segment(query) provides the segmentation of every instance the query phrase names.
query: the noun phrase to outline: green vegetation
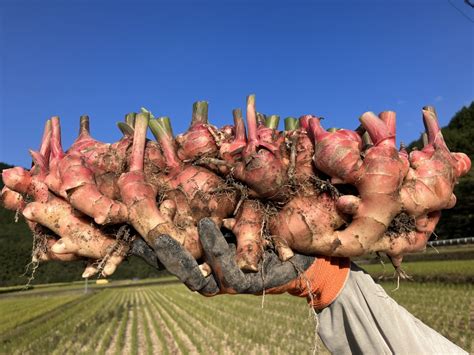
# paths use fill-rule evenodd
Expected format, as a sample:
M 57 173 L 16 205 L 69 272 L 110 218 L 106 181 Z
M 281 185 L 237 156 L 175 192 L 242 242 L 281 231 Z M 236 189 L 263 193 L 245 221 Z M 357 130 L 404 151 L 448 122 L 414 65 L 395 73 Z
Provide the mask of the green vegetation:
M 47 297 L 28 297 L 5 299 L 0 304 L 0 314 L 2 314 L 3 319 L 0 323 L 0 334 L 4 334 L 8 330 L 14 329 L 19 325 L 32 319 L 34 319 L 68 303 L 78 298 L 80 294 L 76 294 L 70 295 L 55 295 Z
M 103 288 L 84 295 L 80 289 L 73 294 L 63 295 L 54 292 L 41 296 L 28 296 L 29 290 L 24 296 L 0 297 L 0 322 L 2 326 L 0 340 L 0 353 L 32 353 L 45 354 L 54 349 L 54 353 L 148 353 L 243 353 L 287 353 L 310 354 L 314 343 L 315 324 L 304 299 L 285 295 L 258 297 L 241 295 L 206 298 L 190 291 L 180 284 L 171 285 L 141 286 L 114 289 Z M 473 339 L 469 326 L 471 299 L 474 288 L 472 284 L 452 284 L 403 282 L 398 291 L 392 291 L 395 287 L 395 282 L 383 282 L 383 286 L 392 297 L 416 316 L 460 346 L 468 350 Z M 10 320 L 13 309 L 24 309 L 19 318 L 14 321 Z M 318 346 L 325 351 L 323 346 L 318 340 Z
M 469 260 L 449 260 L 439 261 L 407 262 L 402 264 L 403 270 L 416 281 L 435 281 L 451 283 L 470 283 L 474 282 L 474 259 Z M 384 279 L 391 278 L 393 274 L 393 268 L 391 265 L 372 264 L 368 265 L 360 265 L 376 279 L 383 277 Z

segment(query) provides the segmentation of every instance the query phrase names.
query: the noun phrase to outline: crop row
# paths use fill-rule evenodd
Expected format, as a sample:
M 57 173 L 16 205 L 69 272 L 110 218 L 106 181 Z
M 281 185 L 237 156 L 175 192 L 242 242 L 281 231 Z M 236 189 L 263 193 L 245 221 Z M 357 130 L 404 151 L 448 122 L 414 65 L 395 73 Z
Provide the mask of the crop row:
M 239 353 L 311 353 L 315 344 L 315 323 L 304 299 L 300 299 L 286 295 L 258 297 L 252 296 L 222 296 L 207 298 L 191 292 L 181 285 L 165 285 L 161 286 L 140 286 L 121 289 L 107 289 L 88 294 L 42 296 L 0 300 L 0 310 L 7 310 L 0 317 L 0 322 L 7 335 L 14 331 L 14 336 L 2 338 L 0 353 L 30 353 L 43 354 L 82 353 L 115 355 L 120 354 Z M 395 283 L 383 283 L 384 287 L 392 297 L 427 324 L 468 350 L 473 339 L 469 321 L 472 316 L 472 285 L 460 285 L 403 283 L 398 291 L 392 292 Z M 9 320 L 16 311 L 20 315 L 21 323 Z M 317 346 L 324 351 L 322 344 L 318 341 Z M 28 309 L 32 316 L 27 320 Z

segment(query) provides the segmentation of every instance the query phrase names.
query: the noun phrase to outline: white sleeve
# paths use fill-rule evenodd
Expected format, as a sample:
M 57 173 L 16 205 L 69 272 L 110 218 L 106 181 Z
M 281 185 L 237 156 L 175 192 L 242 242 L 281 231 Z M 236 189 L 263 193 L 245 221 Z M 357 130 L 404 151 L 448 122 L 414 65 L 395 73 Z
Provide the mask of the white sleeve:
M 352 264 L 349 277 L 343 289 L 338 297 L 334 302 L 319 313 L 319 335 L 329 351 L 334 354 L 448 354 L 468 354 L 468 353 L 426 325 L 389 297 L 382 287 L 374 282 L 371 276 L 354 264 Z

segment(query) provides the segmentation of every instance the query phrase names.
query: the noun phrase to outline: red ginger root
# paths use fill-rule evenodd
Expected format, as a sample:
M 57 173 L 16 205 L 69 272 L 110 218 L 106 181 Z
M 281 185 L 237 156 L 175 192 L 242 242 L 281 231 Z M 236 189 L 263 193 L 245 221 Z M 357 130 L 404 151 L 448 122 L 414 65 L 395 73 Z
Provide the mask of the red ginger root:
M 188 130 L 183 134 L 176 136 L 176 142 L 178 146 L 177 153 L 180 160 L 194 160 L 201 157 L 212 157 L 216 155 L 218 151 L 218 147 L 216 143 L 216 139 L 217 131 L 215 127 L 208 124 L 208 103 L 204 101 L 194 102 L 193 109 L 192 121 Z
M 19 193 L 10 189 L 6 186 L 5 185 L 2 189 L 0 196 L 0 201 L 5 208 L 12 211 L 22 211 L 26 204 L 22 195 Z
M 367 113 L 361 117 L 362 123 L 368 132 L 375 145 L 367 151 L 364 161 L 360 157 L 361 142 L 358 135 L 354 132 L 343 130 L 332 133 L 323 132 L 317 120 L 312 120 L 311 123 L 316 141 L 315 158 L 316 167 L 325 173 L 342 181 L 353 185 L 358 189 L 360 196 L 360 202 L 356 207 L 346 198 L 338 203 L 342 211 L 354 210 L 353 218 L 351 224 L 342 231 L 337 231 L 321 238 L 321 242 L 318 242 L 320 251 L 343 256 L 356 256 L 372 250 L 371 245 L 383 235 L 393 219 L 401 211 L 401 206 L 398 200 L 398 193 L 407 169 L 406 164 L 399 156 L 394 144 L 394 137 L 390 133 L 388 127 L 373 114 Z
M 223 226 L 232 231 L 236 237 L 237 241 L 236 260 L 237 265 L 243 270 L 251 272 L 257 272 L 259 263 L 262 257 L 264 249 L 264 240 L 262 235 L 264 220 L 264 216 L 263 207 L 261 203 L 255 200 L 246 199 L 241 205 L 235 218 L 224 219 Z
M 290 141 L 296 146 L 289 149 L 295 149 L 294 175 L 289 173 L 290 177 L 294 179 L 294 183 L 297 187 L 307 183 L 314 178 L 316 172 L 313 166 L 314 145 L 311 139 L 308 135 L 308 131 L 306 123 L 315 116 L 310 115 L 307 115 L 300 117 L 300 128 L 290 133 Z M 290 157 L 290 166 L 294 166 L 292 160 Z
M 227 188 L 223 180 L 205 168 L 181 164 L 175 154 L 173 145 L 168 136 L 157 135 L 167 159 L 169 172 L 164 179 L 164 187 L 174 193 L 178 190 L 185 194 L 195 222 L 205 217 L 211 217 L 219 227 L 223 221 L 224 225 L 233 231 L 237 239 L 237 248 L 236 261 L 240 268 L 246 271 L 256 272 L 263 250 L 263 239 L 262 235 L 263 215 L 259 203 L 255 201 L 245 200 L 239 208 L 237 216 L 233 218 L 226 218 L 233 213 L 237 203 L 237 196 L 235 190 Z M 231 142 L 224 142 L 221 146 L 220 151 L 226 163 L 233 163 L 246 146 L 245 131 L 240 110 L 234 110 L 235 132 L 235 139 Z M 215 160 L 209 158 L 207 161 L 212 165 Z M 211 192 L 222 190 L 218 195 Z M 182 201 L 181 206 L 185 207 L 186 202 Z M 166 198 L 170 197 L 170 193 L 166 193 Z
M 345 222 L 341 214 L 339 214 L 335 206 L 334 200 L 329 193 L 318 193 L 308 189 L 302 191 L 285 205 L 277 215 L 270 219 L 269 224 L 269 229 L 276 244 L 280 259 L 287 260 L 293 256 L 292 252 L 288 251 L 288 246 L 293 251 L 305 254 L 318 254 L 318 238 L 333 234 L 334 230 L 339 229 Z
M 428 136 L 428 144 L 420 151 L 415 151 L 410 154 L 410 168 L 401 191 L 401 198 L 404 210 L 411 215 L 417 217 L 426 213 L 448 208 L 452 208 L 455 205 L 456 199 L 453 193 L 454 186 L 457 182 L 458 178 L 464 175 L 469 171 L 471 164 L 470 159 L 464 153 L 451 153 L 445 143 L 438 122 L 436 115 L 433 109 L 423 109 L 423 118 Z
M 39 152 L 31 152 L 35 163 L 31 173 L 19 167 L 4 170 L 2 174 L 3 181 L 7 187 L 19 193 L 28 195 L 35 201 L 26 205 L 23 210 L 23 214 L 34 234 L 38 234 L 38 225 L 45 226 L 62 238 L 60 243 L 53 240 L 44 243 L 46 247 L 44 255 L 38 257 L 39 259 L 58 260 L 71 260 L 80 257 L 88 257 L 105 256 L 108 252 L 107 247 L 116 242 L 104 234 L 87 220 L 77 216 L 77 214 L 67 202 L 49 192 L 44 181 L 48 173 L 47 167 L 48 159 L 41 152 L 49 155 L 49 148 L 45 148 L 45 143 L 50 141 L 43 138 L 42 146 Z M 110 275 L 123 258 L 123 255 L 117 255 L 113 254 L 106 262 L 103 273 Z M 85 239 L 80 238 L 81 231 L 92 237 Z M 75 258 L 68 254 L 76 254 Z M 67 254 L 62 257 L 58 254 Z
M 176 152 L 176 148 L 172 138 L 172 133 L 168 118 L 160 118 L 149 123 L 153 132 L 161 146 L 166 163 L 166 168 L 164 172 L 160 174 L 158 188 L 160 189 L 164 199 L 177 199 L 179 194 L 183 194 L 186 200 L 175 201 L 175 203 L 181 205 L 178 209 L 183 217 L 186 213 L 188 220 L 194 220 L 194 225 L 197 226 L 197 222 L 201 219 L 207 217 L 213 219 L 219 227 L 222 223 L 222 219 L 231 215 L 235 208 L 237 195 L 235 191 L 228 188 L 224 180 L 209 170 L 202 167 L 186 164 L 181 161 Z
M 46 245 L 50 247 L 45 255 L 38 259 L 43 260 L 72 260 L 83 257 L 98 259 L 107 255 L 111 246 L 115 244 L 115 240 L 104 234 L 83 217 L 79 217 L 68 202 L 48 192 L 46 185 L 36 176 L 32 176 L 26 171 L 21 168 L 4 169 L 3 178 L 6 186 L 24 194 L 31 196 L 35 201 L 26 205 L 22 212 L 34 234 L 37 234 L 37 224 L 48 228 L 62 239 L 54 243 L 48 241 Z M 123 254 L 111 255 L 104 268 L 103 275 L 111 275 L 123 258 Z M 76 254 L 75 258 L 68 254 Z M 58 254 L 67 254 L 62 257 Z M 124 246 L 123 251 L 126 251 Z
M 33 251 L 34 254 L 32 258 L 32 262 L 38 262 L 54 260 L 59 261 L 72 261 L 79 260 L 82 258 L 75 254 L 70 253 L 66 254 L 56 254 L 51 249 L 57 240 L 42 234 L 41 226 L 37 223 L 27 219 L 26 221 L 29 228 L 35 236 L 42 236 L 41 247 Z M 18 212 L 23 212 L 27 204 L 24 200 L 22 195 L 5 186 L 3 187 L 0 200 L 5 208 L 11 210 Z
M 424 215 L 420 216 L 415 219 L 415 230 L 408 232 L 404 232 L 396 234 L 386 233 L 386 235 L 377 242 L 372 249 L 385 252 L 390 259 L 395 269 L 397 274 L 403 278 L 408 276 L 400 269 L 404 254 L 419 252 L 425 250 L 426 245 L 438 222 L 441 216 L 441 212 L 435 211 Z
M 145 113 L 141 113 L 136 116 L 135 131 L 131 155 L 129 172 L 122 174 L 118 182 L 120 188 L 122 199 L 127 206 L 129 211 L 129 221 L 137 231 L 152 248 L 155 244 L 155 239 L 164 234 L 169 235 L 177 240 L 181 244 L 197 259 L 201 257 L 202 253 L 202 248 L 200 245 L 196 226 L 187 226 L 182 229 L 175 226 L 172 216 L 176 210 L 175 205 L 171 202 L 167 202 L 168 206 L 161 211 L 157 207 L 156 200 L 157 192 L 156 187 L 146 181 L 144 173 L 144 160 L 146 133 L 149 119 L 149 114 Z
M 271 129 L 261 125 L 257 129 L 257 122 L 255 104 L 255 95 L 250 95 L 247 99 L 247 118 L 248 140 L 246 147 L 243 149 L 242 154 L 243 161 L 237 163 L 234 168 L 232 175 L 237 179 L 245 183 L 251 190 L 250 194 L 256 197 L 277 200 L 286 200 L 289 190 L 284 187 L 288 184 L 288 158 L 281 154 L 286 152 L 284 145 L 284 137 L 275 131 L 272 126 Z
M 50 167 L 50 173 L 46 179 L 49 188 L 70 202 L 73 207 L 94 219 L 97 224 L 113 223 L 113 224 L 126 222 L 128 218 L 128 212 L 125 205 L 106 196 L 100 191 L 95 180 L 94 173 L 89 167 L 85 159 L 78 151 L 82 149 L 90 152 L 94 151 L 96 160 L 100 161 L 102 157 L 97 151 L 105 152 L 104 144 L 96 141 L 90 137 L 88 128 L 89 124 L 87 116 L 81 117 L 81 125 L 80 134 L 78 138 L 70 151 L 64 154 L 61 144 L 59 117 L 52 117 L 53 134 L 52 137 L 52 161 Z
M 27 205 L 23 195 L 27 195 L 38 201 L 44 202 L 47 201 L 49 193 L 43 181 L 47 173 L 47 167 L 50 153 L 51 135 L 51 120 L 46 122 L 39 152 L 30 151 L 34 164 L 29 172 L 20 167 L 3 170 L 2 177 L 6 186 L 2 189 L 1 198 L 2 203 L 7 209 L 22 213 Z M 53 260 L 64 261 L 69 261 L 81 259 L 82 258 L 74 254 L 56 254 L 50 249 L 56 241 L 56 239 L 46 235 L 43 230 L 44 228 L 36 222 L 26 219 L 26 222 L 33 235 L 39 239 L 40 248 L 35 248 L 32 258 L 32 262 Z
M 306 253 L 319 253 L 336 256 L 357 256 L 372 251 L 372 245 L 383 236 L 393 218 L 401 211 L 401 205 L 398 198 L 400 188 L 407 169 L 407 164 L 399 156 L 394 144 L 394 136 L 390 135 L 388 127 L 372 113 L 366 113 L 361 117 L 361 121 L 374 142 L 375 146 L 369 149 L 363 161 L 360 156 L 361 150 L 361 138 L 353 131 L 341 130 L 331 133 L 323 130 L 317 118 L 310 121 L 313 135 L 316 140 L 314 160 L 317 168 L 327 174 L 339 180 L 353 185 L 358 189 L 360 196 L 360 202 L 356 208 L 350 207 L 355 210 L 352 221 L 344 230 L 336 230 L 320 235 L 311 233 L 310 244 L 304 247 Z M 339 204 L 343 209 L 349 209 L 347 200 L 342 200 Z M 385 208 L 379 209 L 382 204 Z
M 413 151 L 409 156 L 410 168 L 402 187 L 400 195 L 404 210 L 416 220 L 416 230 L 410 233 L 406 233 L 396 238 L 391 236 L 389 245 L 379 247 L 387 253 L 396 269 L 399 269 L 403 255 L 410 252 L 416 252 L 424 250 L 430 236 L 434 231 L 441 215 L 440 210 L 451 208 L 455 205 L 456 199 L 453 190 L 458 178 L 466 174 L 471 166 L 471 160 L 463 153 L 451 153 L 445 143 L 440 129 L 435 111 L 432 107 L 425 107 L 423 111 L 423 117 L 428 139 L 422 151 Z
M 391 112 L 382 113 L 379 120 L 367 113 L 361 118 L 376 146 L 363 152 L 360 138 L 355 132 L 340 130 L 333 133 L 324 132 L 311 116 L 300 120 L 303 128 L 285 136 L 294 148 L 289 157 L 283 141 L 284 137 L 271 127 L 257 126 L 255 108 L 250 97 L 247 117 L 249 122 L 249 143 L 246 138 L 242 119 L 235 119 L 235 140 L 222 143 L 212 130 L 208 130 L 203 119 L 194 120 L 189 131 L 179 139 L 177 152 L 171 136 L 160 140 L 166 160 L 157 144 L 152 142 L 145 143 L 144 135 L 134 147 L 129 173 L 122 175 L 121 187 L 117 187 L 116 175 L 126 169 L 131 140 L 128 136 L 112 146 L 93 140 L 82 122 L 80 136 L 65 155 L 62 151 L 58 128 L 54 130 L 52 162 L 48 182 L 52 189 L 101 223 L 114 222 L 107 212 L 98 217 L 92 202 L 99 201 L 102 210 L 109 210 L 107 199 L 124 198 L 124 212 L 132 205 L 135 212 L 129 218 L 135 228 L 149 236 L 148 241 L 165 232 L 178 237 L 187 248 L 200 255 L 195 222 L 203 217 L 213 217 L 218 224 L 232 213 L 236 204 L 236 193 L 224 185 L 224 181 L 204 168 L 184 164 L 179 159 L 209 158 L 210 166 L 214 163 L 225 175 L 234 166 L 234 176 L 250 186 L 254 196 L 282 201 L 286 195 L 283 187 L 287 185 L 303 185 L 269 225 L 272 234 L 287 236 L 274 240 L 282 253 L 286 239 L 297 250 L 304 253 L 329 253 L 333 255 L 358 255 L 363 252 L 386 251 L 396 263 L 404 253 L 418 250 L 424 247 L 439 218 L 439 209 L 453 207 L 455 200 L 452 190 L 457 178 L 470 169 L 470 160 L 461 153 L 449 153 L 427 109 L 425 120 L 431 143 L 420 152 L 413 152 L 410 156 L 411 168 L 403 181 L 408 168 L 408 160 L 403 151 L 399 153 L 394 147 L 395 117 Z M 238 260 L 240 266 L 255 271 L 259 258 L 258 252 L 263 244 L 260 225 L 263 219 L 248 200 L 241 206 L 235 219 L 227 219 L 224 224 L 233 229 L 239 241 Z M 359 190 L 360 196 L 345 195 L 334 201 L 328 194 L 315 191 L 307 182 L 315 174 L 309 158 L 313 145 L 304 130 L 312 120 L 312 132 L 317 138 L 315 162 L 322 171 L 331 176 L 333 182 L 351 184 Z M 33 191 L 38 200 L 49 200 L 49 192 L 38 179 L 16 170 L 9 175 L 10 186 Z M 416 229 L 396 236 L 386 230 L 393 217 L 403 211 L 415 219 Z M 352 223 L 343 230 L 345 215 L 352 215 Z M 35 161 L 47 160 L 44 155 L 32 152 Z M 157 209 L 156 196 L 158 191 L 164 200 Z M 119 152 L 117 158 L 109 151 L 115 145 Z M 214 159 L 218 147 L 223 162 Z M 224 136 L 234 134 L 227 127 Z M 125 212 L 118 222 L 129 217 Z M 381 203 L 389 209 L 379 209 Z M 295 232 L 295 223 L 301 230 Z M 128 135 L 134 129 L 127 128 Z M 230 194 L 225 201 L 221 198 Z
M 220 157 L 230 164 L 233 164 L 241 158 L 241 154 L 247 144 L 245 125 L 242 117 L 242 113 L 241 109 L 234 109 L 233 112 L 234 128 L 233 126 L 231 130 L 228 126 L 223 129 L 229 131 L 224 135 L 228 137 L 227 141 L 223 142 L 220 147 L 219 153 Z

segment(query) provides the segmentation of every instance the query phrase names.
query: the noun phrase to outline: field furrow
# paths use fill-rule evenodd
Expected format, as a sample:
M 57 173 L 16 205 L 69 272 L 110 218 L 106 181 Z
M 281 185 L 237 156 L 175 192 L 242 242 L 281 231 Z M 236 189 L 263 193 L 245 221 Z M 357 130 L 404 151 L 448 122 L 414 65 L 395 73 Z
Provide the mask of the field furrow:
M 136 300 L 135 314 L 136 324 L 134 332 L 137 334 L 137 340 L 138 344 L 137 351 L 138 354 L 152 354 L 151 347 L 152 347 L 149 332 L 147 328 L 143 310 L 147 307 L 142 296 L 144 291 L 141 289 L 137 289 L 135 294 Z
M 160 335 L 164 338 L 163 344 L 167 344 L 164 348 L 168 352 L 172 354 L 176 354 L 180 353 L 180 349 L 179 340 L 165 322 L 161 315 L 160 309 L 157 305 L 155 300 L 151 297 L 151 291 L 146 292 L 146 297 L 150 306 L 149 309 L 149 315 L 154 323 L 156 333 Z
M 154 354 L 158 353 L 163 354 L 167 353 L 167 346 L 166 341 L 162 333 L 157 325 L 156 320 L 152 320 L 150 314 L 149 307 L 153 307 L 151 305 L 147 304 L 143 311 L 145 323 L 145 328 L 148 329 L 148 332 L 152 346 L 152 353 Z
M 137 349 L 138 345 L 137 338 L 137 334 L 135 329 L 133 329 L 136 322 L 136 310 L 135 305 L 133 300 L 131 306 L 128 311 L 127 318 L 127 323 L 125 327 L 124 341 L 121 344 L 121 354 L 136 354 Z M 130 340 L 125 342 L 125 339 Z M 132 293 L 132 300 L 134 295 Z
M 158 292 L 153 292 L 151 296 L 155 301 L 154 303 L 159 313 L 163 320 L 167 325 L 177 342 L 180 349 L 183 353 L 190 353 L 194 354 L 198 353 L 197 349 L 190 338 L 189 335 L 184 332 L 178 322 L 174 320 L 169 311 L 166 307 L 161 304 L 160 299 L 161 298 Z
M 107 339 L 106 335 L 111 327 L 114 320 L 118 315 L 116 313 L 120 306 L 122 301 L 122 293 L 115 293 L 111 298 L 107 307 L 106 311 L 101 311 L 100 314 L 104 314 L 103 320 L 94 331 L 90 339 L 86 344 L 84 348 L 84 352 L 89 353 L 97 352 L 101 347 L 103 343 Z
M 126 293 L 124 298 L 119 315 L 118 323 L 116 323 L 116 327 L 113 328 L 111 332 L 112 337 L 105 351 L 105 355 L 121 354 L 123 346 L 125 329 L 128 319 L 129 308 L 130 300 L 130 293 Z
M 201 321 L 206 321 L 210 324 L 215 324 L 219 328 L 225 330 L 225 336 L 219 335 L 228 342 L 230 338 L 230 344 L 221 344 L 223 350 L 240 348 L 245 349 L 253 348 L 257 351 L 263 351 L 263 347 L 278 352 L 288 345 L 281 342 L 282 337 L 292 337 L 291 349 L 302 353 L 310 351 L 313 345 L 314 322 L 308 315 L 305 303 L 298 302 L 297 298 L 289 298 L 286 309 L 290 304 L 294 314 L 292 322 L 295 326 L 284 321 L 279 326 L 280 319 L 279 315 L 274 318 L 275 311 L 270 301 L 265 308 L 261 310 L 261 304 L 256 297 L 246 296 L 225 296 L 204 300 L 198 295 L 184 291 L 179 285 L 169 288 L 161 294 L 168 296 L 178 306 L 185 307 L 186 311 Z M 302 307 L 297 312 L 297 306 Z M 219 344 L 219 339 L 213 341 Z
M 204 351 L 211 352 L 217 352 L 217 345 L 214 341 L 214 333 L 200 321 L 198 317 L 187 309 L 187 305 L 177 305 L 174 299 L 167 296 L 165 292 L 161 292 L 157 294 L 162 304 L 183 330 L 185 334 L 189 337 L 197 349 L 200 354 Z

